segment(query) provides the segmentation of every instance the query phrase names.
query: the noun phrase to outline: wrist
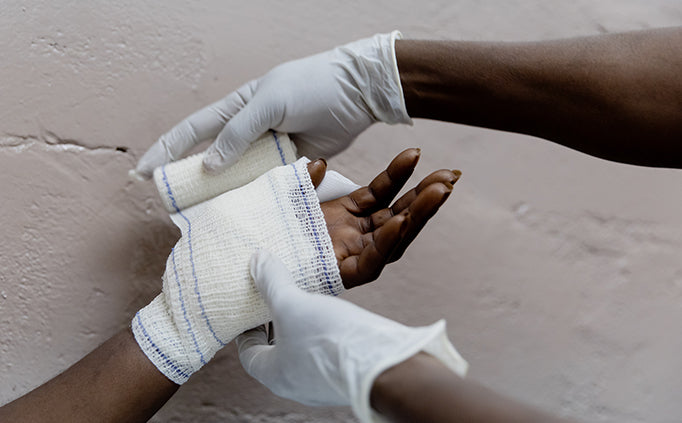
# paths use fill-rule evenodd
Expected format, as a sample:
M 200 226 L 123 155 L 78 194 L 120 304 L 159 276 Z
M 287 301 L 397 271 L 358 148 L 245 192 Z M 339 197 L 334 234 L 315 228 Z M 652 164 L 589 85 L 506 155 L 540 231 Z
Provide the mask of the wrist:
M 187 381 L 192 374 L 201 367 L 202 363 L 191 359 L 192 355 L 187 352 L 183 345 L 183 340 L 175 323 L 163 294 L 160 294 L 145 307 L 138 311 L 131 323 L 131 329 L 136 341 L 143 352 L 156 368 L 170 380 L 179 385 Z
M 357 390 L 358 395 L 352 400 L 352 406 L 359 419 L 364 422 L 377 421 L 372 415 L 373 409 L 371 401 L 372 392 L 377 377 L 398 364 L 417 356 L 418 364 L 422 365 L 420 352 L 427 353 L 427 357 L 432 357 L 438 364 L 438 373 L 445 373 L 458 378 L 466 375 L 468 364 L 457 351 L 447 337 L 446 325 L 443 319 L 431 325 L 422 327 L 403 327 L 396 338 L 382 343 L 382 347 L 372 352 L 367 358 L 371 362 L 360 385 Z M 409 384 L 404 383 L 400 384 L 411 394 L 406 394 L 399 390 L 400 396 L 408 399 L 412 396 L 419 396 L 419 389 L 414 389 L 413 381 L 417 378 L 405 379 Z M 428 379 L 423 379 L 419 387 L 429 387 Z M 406 364 L 411 370 L 414 363 L 411 361 Z M 402 375 L 405 370 L 404 366 L 398 376 Z
M 459 99 L 463 96 L 480 96 L 479 89 L 472 81 L 477 77 L 477 71 L 462 65 L 467 61 L 460 59 L 462 55 L 461 51 L 457 51 L 452 43 L 426 40 L 398 40 L 396 44 L 396 59 L 407 112 L 413 117 L 448 121 L 452 121 L 453 112 L 454 108 L 459 108 Z M 469 80 L 462 78 L 464 74 Z
M 425 393 L 424 389 L 428 390 L 432 381 L 432 375 L 446 373 L 456 378 L 460 377 L 453 373 L 441 362 L 429 354 L 422 351 L 402 362 L 382 372 L 374 381 L 370 394 L 370 404 L 374 410 L 387 417 L 415 415 L 422 415 L 418 409 L 421 401 L 414 401 Z
M 424 59 L 426 54 L 429 50 L 425 41 L 407 40 L 398 40 L 395 45 L 396 59 L 406 109 L 410 116 L 427 118 L 430 117 L 423 112 L 433 95 L 434 89 L 438 85 L 433 81 L 437 72 L 430 68 L 430 62 Z
M 370 402 L 373 409 L 393 422 L 484 422 L 521 422 L 566 423 L 564 419 L 557 418 L 497 394 L 484 387 L 467 380 L 452 371 L 434 356 L 421 352 L 383 372 L 375 380 L 370 396 Z

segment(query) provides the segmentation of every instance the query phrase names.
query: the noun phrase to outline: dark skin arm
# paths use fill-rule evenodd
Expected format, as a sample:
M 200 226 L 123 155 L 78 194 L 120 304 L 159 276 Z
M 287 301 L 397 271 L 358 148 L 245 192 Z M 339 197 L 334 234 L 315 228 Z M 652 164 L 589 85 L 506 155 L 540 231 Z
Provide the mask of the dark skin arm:
M 604 159 L 645 166 L 682 168 L 682 28 L 667 29 L 532 43 L 494 43 L 400 40 L 396 42 L 396 55 L 408 113 L 411 117 L 433 119 L 533 135 Z M 370 398 L 373 408 L 395 422 L 525 422 L 566 422 L 495 393 L 469 380 L 460 378 L 428 354 L 421 353 L 380 374 L 374 383 Z
M 130 329 L 126 328 L 117 334 L 58 376 L 27 394 L 0 408 L 0 422 L 145 422 L 166 403 L 179 387 L 157 370 L 140 349 Z M 374 280 L 386 264 L 394 260 L 396 252 L 402 252 L 427 221 L 447 198 L 453 187 L 444 182 L 457 180 L 458 174 L 448 171 L 435 172 L 394 204 L 392 209 L 387 208 L 393 198 L 409 178 L 420 155 L 419 149 L 409 149 L 396 157 L 385 171 L 375 178 L 369 186 L 360 189 L 348 196 L 321 205 L 330 230 L 330 234 L 339 262 L 344 285 L 349 288 Z M 326 171 L 326 163 L 321 159 L 307 165 L 313 185 L 317 186 L 322 180 Z M 345 263 L 357 263 L 353 267 Z
M 147 358 L 137 344 L 130 329 L 128 328 L 117 334 L 58 376 L 31 392 L 0 408 L 0 421 L 17 422 L 146 422 L 176 392 L 179 386 L 167 379 Z
M 422 352 L 380 374 L 375 380 L 370 395 L 370 401 L 373 408 L 396 423 L 422 422 L 461 423 L 568 423 L 568 420 L 557 418 L 502 396 L 469 380 L 461 378 L 448 369 L 434 357 Z
M 552 41 L 521 43 L 504 43 L 400 40 L 396 42 L 396 55 L 408 112 L 411 117 L 434 119 L 527 134 L 547 139 L 571 148 L 602 158 L 631 164 L 682 169 L 682 27 Z

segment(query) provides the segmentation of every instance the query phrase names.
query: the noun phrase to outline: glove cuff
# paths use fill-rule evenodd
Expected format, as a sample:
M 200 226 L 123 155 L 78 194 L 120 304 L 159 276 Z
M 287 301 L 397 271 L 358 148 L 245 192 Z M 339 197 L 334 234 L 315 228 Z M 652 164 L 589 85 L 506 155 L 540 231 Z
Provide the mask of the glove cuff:
M 447 367 L 460 377 L 465 377 L 468 369 L 468 364 L 458 352 L 447 337 L 445 320 L 440 320 L 430 326 L 414 328 L 405 328 L 409 331 L 402 337 L 397 345 L 392 345 L 386 350 L 392 352 L 371 368 L 360 381 L 360 385 L 356 395 L 351 395 L 351 407 L 360 421 L 364 423 L 374 423 L 387 421 L 384 417 L 372 409 L 370 403 L 370 393 L 375 380 L 384 371 L 404 361 L 422 351 L 426 352 L 438 359 Z
M 389 56 L 386 63 L 390 63 L 391 65 L 389 70 L 391 71 L 390 82 L 397 94 L 396 101 L 399 101 L 399 104 L 392 104 L 391 111 L 393 112 L 389 114 L 381 121 L 391 124 L 401 123 L 406 124 L 413 125 L 413 121 L 408 114 L 397 63 L 397 57 L 395 47 L 395 41 L 403 38 L 402 34 L 399 30 L 394 30 L 389 34 L 390 38 L 388 42 L 389 51 L 385 53 Z
M 371 94 L 368 97 L 370 107 L 378 120 L 390 124 L 396 124 L 400 123 L 412 125 L 412 120 L 408 115 L 398 69 L 395 47 L 395 41 L 402 38 L 401 31 L 395 30 L 390 33 L 375 35 L 372 39 L 376 46 L 376 52 L 379 64 L 374 63 L 370 60 L 364 61 L 364 65 L 369 68 L 379 65 L 382 69 L 377 69 L 378 74 L 376 80 L 369 80 L 369 90 Z M 371 69 L 367 74 L 372 75 Z
M 360 40 L 337 48 L 337 52 L 341 55 L 344 69 L 355 83 L 360 91 L 374 118 L 378 121 L 390 124 L 402 123 L 411 125 L 412 121 L 407 112 L 398 70 L 395 49 L 395 41 L 403 36 L 397 30 L 390 33 L 382 34 L 377 34 L 370 38 Z
M 191 363 L 181 340 L 182 339 L 174 322 L 171 313 L 163 295 L 161 293 L 149 304 L 136 314 L 131 323 L 132 331 L 137 342 L 144 353 L 160 372 L 176 384 L 180 385 L 187 381 L 192 374 L 202 366 Z

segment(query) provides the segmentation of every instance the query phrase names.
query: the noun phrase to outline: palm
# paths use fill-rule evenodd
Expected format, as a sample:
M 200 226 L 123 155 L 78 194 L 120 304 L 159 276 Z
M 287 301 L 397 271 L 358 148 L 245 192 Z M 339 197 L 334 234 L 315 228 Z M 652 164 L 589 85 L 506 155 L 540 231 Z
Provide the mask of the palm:
M 418 161 L 420 153 L 418 149 L 408 149 L 398 155 L 390 164 L 386 170 L 381 173 L 367 186 L 361 188 L 346 196 L 321 204 L 339 267 L 344 286 L 350 288 L 375 280 L 379 276 L 385 265 L 400 258 L 407 247 L 447 198 L 460 174 L 458 171 L 440 170 L 432 173 L 391 205 L 392 201 L 411 175 Z

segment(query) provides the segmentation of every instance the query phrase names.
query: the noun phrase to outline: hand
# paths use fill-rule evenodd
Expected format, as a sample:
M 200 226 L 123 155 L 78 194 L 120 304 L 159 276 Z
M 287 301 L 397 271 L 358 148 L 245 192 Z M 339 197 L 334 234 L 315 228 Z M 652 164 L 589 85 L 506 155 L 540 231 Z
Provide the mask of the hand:
M 154 168 L 179 158 L 194 145 L 210 139 L 216 139 L 207 152 L 204 165 L 207 170 L 219 171 L 236 162 L 252 141 L 269 129 L 288 133 L 298 148 L 298 154 L 310 157 L 329 157 L 343 150 L 362 132 L 373 123 L 380 121 L 391 124 L 411 122 L 405 107 L 394 51 L 394 41 L 401 35 L 396 31 L 354 42 L 317 55 L 285 63 L 276 67 L 260 79 L 252 80 L 223 99 L 191 115 L 159 138 L 140 160 L 136 169 L 137 176 L 150 178 Z
M 444 320 L 427 327 L 408 327 L 365 310 L 339 298 L 307 293 L 297 288 L 284 264 L 266 251 L 259 251 L 251 258 L 251 273 L 273 316 L 276 339 L 275 345 L 269 345 L 265 330 L 261 327 L 242 334 L 237 339 L 240 360 L 246 371 L 277 395 L 309 405 L 351 405 L 361 421 L 371 421 L 372 412 L 369 403 L 369 395 L 375 378 L 385 370 L 407 359 L 422 350 L 440 359 L 447 367 L 461 376 L 466 372 L 467 365 L 446 337 Z
M 390 204 L 412 173 L 420 156 L 420 150 L 412 148 L 400 153 L 389 165 L 387 169 L 378 175 L 368 186 L 360 188 L 346 196 L 321 204 L 337 260 L 344 286 L 348 289 L 375 280 L 379 275 L 385 265 L 399 259 L 408 246 L 427 222 L 447 199 L 461 174 L 459 171 L 441 170 L 432 173 L 411 190 L 391 205 Z M 309 167 L 313 183 L 320 178 L 317 172 Z

